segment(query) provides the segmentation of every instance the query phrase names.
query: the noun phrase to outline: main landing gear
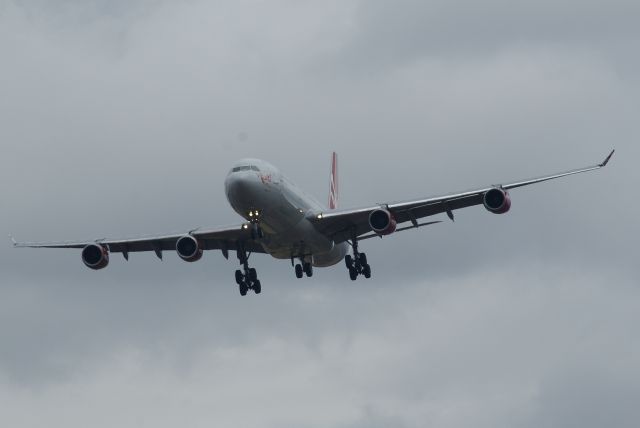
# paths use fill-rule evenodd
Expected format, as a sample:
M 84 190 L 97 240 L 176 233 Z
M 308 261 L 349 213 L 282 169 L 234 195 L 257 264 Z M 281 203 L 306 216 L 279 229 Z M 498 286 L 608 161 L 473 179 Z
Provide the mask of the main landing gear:
M 257 294 L 261 294 L 261 283 L 257 276 L 256 268 L 250 268 L 248 264 L 249 256 L 244 248 L 239 248 L 237 252 L 238 259 L 243 266 L 243 270 L 238 269 L 235 273 L 235 280 L 239 287 L 240 295 L 245 296 L 250 288 Z
M 353 252 L 353 256 L 349 255 L 345 255 L 345 264 L 349 272 L 350 280 L 355 281 L 359 275 L 363 275 L 365 278 L 369 279 L 371 276 L 371 268 L 367 261 L 366 253 L 360 253 L 358 250 L 358 246 L 357 239 L 353 239 L 352 242 Z
M 311 262 L 307 262 L 302 259 L 301 258 L 301 263 L 295 264 L 295 274 L 298 279 L 302 278 L 305 274 L 308 278 L 313 276 L 313 267 Z M 293 263 L 293 258 L 292 260 L 292 265 Z

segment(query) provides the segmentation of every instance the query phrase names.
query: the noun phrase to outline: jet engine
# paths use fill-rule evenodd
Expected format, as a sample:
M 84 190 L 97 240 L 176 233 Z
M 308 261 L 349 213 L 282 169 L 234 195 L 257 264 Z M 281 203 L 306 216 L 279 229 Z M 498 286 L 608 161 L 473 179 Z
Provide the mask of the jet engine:
M 107 247 L 97 244 L 90 244 L 83 248 L 82 253 L 82 260 L 85 265 L 89 268 L 95 270 L 104 269 L 109 263 L 109 252 Z
M 203 255 L 203 249 L 201 244 L 197 239 L 190 235 L 186 235 L 178 239 L 176 243 L 176 251 L 180 258 L 185 261 L 189 262 L 193 262 L 197 261 L 201 259 Z
M 376 209 L 370 213 L 369 218 L 369 224 L 372 230 L 376 233 L 382 235 L 387 235 L 395 232 L 397 226 L 397 222 L 392 213 L 385 209 Z
M 503 189 L 499 188 L 494 188 L 484 193 L 483 203 L 486 209 L 491 212 L 495 214 L 503 214 L 509 211 L 511 206 L 511 202 L 510 197 L 507 191 Z

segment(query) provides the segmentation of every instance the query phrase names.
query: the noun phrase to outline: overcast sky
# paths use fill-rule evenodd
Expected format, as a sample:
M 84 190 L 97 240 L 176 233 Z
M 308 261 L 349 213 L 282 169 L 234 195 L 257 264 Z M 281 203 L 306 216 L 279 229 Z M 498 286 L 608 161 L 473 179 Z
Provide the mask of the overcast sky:
M 83 267 L 78 250 L 16 250 L 0 244 L 0 425 L 15 427 L 388 427 L 636 427 L 640 425 L 640 266 L 638 259 L 640 68 L 640 2 L 629 0 L 590 1 L 271 0 L 201 1 L 128 0 L 0 0 L 0 232 L 25 240 L 95 239 L 180 231 L 239 222 L 224 198 L 223 180 L 233 161 L 246 156 L 263 158 L 277 165 L 293 180 L 323 201 L 327 196 L 330 151 L 340 153 L 341 207 L 426 197 L 599 163 L 612 147 L 618 150 L 608 169 L 512 191 L 512 212 L 497 217 L 478 207 L 456 212 L 456 221 L 361 243 L 372 265 L 373 279 L 351 282 L 343 265 L 316 270 L 313 279 L 296 280 L 289 263 L 261 255 L 251 259 L 262 280 L 263 294 L 240 297 L 232 275 L 238 262 L 211 251 L 198 263 L 185 263 L 169 253 L 161 263 L 151 254 L 133 254 L 128 263 L 115 254 L 109 267 L 96 273 Z

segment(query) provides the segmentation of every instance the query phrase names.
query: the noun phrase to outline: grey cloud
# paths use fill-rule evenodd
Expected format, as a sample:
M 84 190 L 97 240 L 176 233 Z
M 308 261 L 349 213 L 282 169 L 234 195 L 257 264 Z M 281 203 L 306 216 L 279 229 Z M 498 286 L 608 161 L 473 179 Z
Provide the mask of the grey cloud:
M 344 426 L 346 428 L 365 428 L 363 427 L 379 428 L 392 426 L 402 428 L 406 426 L 406 425 L 402 418 L 398 417 L 379 414 L 376 410 L 369 407 L 365 407 L 361 419 Z
M 77 252 L 0 249 L 0 398 L 11 411 L 0 416 L 11 425 L 33 426 L 64 419 L 59 410 L 81 395 L 81 406 L 66 425 L 86 425 L 105 413 L 104 425 L 176 425 L 178 420 L 209 426 L 354 426 L 379 423 L 412 426 L 568 425 L 571 410 L 601 399 L 608 415 L 619 411 L 621 424 L 638 418 L 605 398 L 635 399 L 638 371 L 633 326 L 638 324 L 637 204 L 632 197 L 638 178 L 638 80 L 622 72 L 609 42 L 637 41 L 637 30 L 629 25 L 636 7 L 622 3 L 587 5 L 564 30 L 569 3 L 514 6 L 492 3 L 464 28 L 455 25 L 461 10 L 436 3 L 321 2 L 244 2 L 163 3 L 68 2 L 59 7 L 8 4 L 0 18 L 0 72 L 1 228 L 25 240 L 85 239 L 181 231 L 239 221 L 223 199 L 222 182 L 231 162 L 248 155 L 268 159 L 321 200 L 326 196 L 329 152 L 340 153 L 342 207 L 432 195 L 598 162 L 613 145 L 619 151 L 606 170 L 514 192 L 512 213 L 496 217 L 479 208 L 456 212 L 456 221 L 363 243 L 375 270 L 372 281 L 350 283 L 343 266 L 317 271 L 312 281 L 296 282 L 288 263 L 256 256 L 253 260 L 263 279 L 264 294 L 240 300 L 231 276 L 237 262 L 209 252 L 201 263 L 185 264 L 169 253 L 161 264 L 151 255 L 134 255 L 127 264 L 118 256 L 104 272 L 90 272 L 82 266 Z M 592 388 L 591 396 L 577 396 L 575 390 Z M 589 425 L 588 411 L 575 418 Z M 467 39 L 478 45 L 469 53 Z M 603 24 L 592 32 L 590 22 Z
M 594 367 L 585 367 L 578 371 L 575 367 L 564 367 L 553 373 L 544 382 L 533 410 L 533 414 L 527 422 L 526 426 L 534 427 L 554 427 L 559 425 L 570 427 L 610 425 L 620 427 L 632 427 L 636 425 L 640 416 L 636 404 L 640 398 L 637 373 L 632 372 L 616 373 L 599 366 Z
M 280 290 L 275 286 L 266 300 L 256 300 L 225 314 L 231 296 L 219 289 L 207 303 L 195 304 L 204 294 L 182 293 L 190 310 L 164 313 L 167 323 L 156 327 L 160 345 L 147 348 L 152 329 L 145 327 L 147 338 L 138 337 L 116 347 L 106 341 L 108 353 L 75 362 L 69 377 L 35 388 L 15 387 L 19 393 L 6 398 L 9 421 L 30 405 L 42 410 L 41 417 L 58 419 L 57 407 L 67 407 L 72 399 L 79 406 L 72 419 L 77 425 L 110 408 L 123 408 L 125 402 L 135 402 L 140 411 L 107 417 L 102 423 L 133 425 L 136 415 L 144 415 L 146 424 L 164 426 L 183 413 L 174 408 L 177 401 L 196 426 L 212 420 L 224 425 L 271 426 L 299 423 L 305 426 L 359 426 L 393 421 L 401 426 L 468 426 L 471 419 L 476 426 L 503 424 L 534 426 L 536 422 L 567 425 L 588 418 L 591 409 L 582 406 L 611 393 L 620 400 L 610 407 L 604 400 L 604 415 L 625 408 L 624 421 L 638 420 L 627 405 L 637 393 L 638 343 L 619 340 L 632 334 L 638 308 L 636 289 L 629 293 L 622 284 L 611 287 L 585 275 L 575 284 L 575 275 L 552 272 L 535 277 L 537 270 L 515 265 L 506 273 L 477 273 L 473 275 L 369 291 L 326 284 L 300 289 Z M 132 308 L 129 328 L 116 335 L 125 338 L 147 319 L 161 322 L 163 317 Z M 170 308 L 162 299 L 154 299 L 155 307 Z M 259 311 L 266 301 L 271 311 Z M 246 412 L 246 403 L 252 403 L 252 412 Z M 190 340 L 200 345 L 195 353 Z
M 516 49 L 529 45 L 547 45 L 554 46 L 566 44 L 613 54 L 618 59 L 626 63 L 635 62 L 628 54 L 637 40 L 636 19 L 640 14 L 640 10 L 635 2 L 624 0 L 605 3 L 594 1 L 576 3 L 569 0 L 556 2 L 544 1 L 531 2 L 523 1 L 456 2 L 432 1 L 427 2 L 412 0 L 389 2 L 373 0 L 360 2 L 356 22 L 357 30 L 353 45 L 345 57 L 352 56 L 361 60 L 366 64 L 391 66 L 426 57 L 476 58 L 494 54 L 506 49 Z M 617 51 L 621 44 L 624 48 Z

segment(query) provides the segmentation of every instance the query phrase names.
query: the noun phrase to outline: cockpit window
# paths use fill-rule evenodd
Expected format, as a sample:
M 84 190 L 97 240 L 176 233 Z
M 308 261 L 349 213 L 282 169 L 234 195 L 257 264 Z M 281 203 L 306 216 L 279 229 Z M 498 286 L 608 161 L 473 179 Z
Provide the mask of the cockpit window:
M 250 170 L 255 171 L 260 171 L 258 167 L 252 165 L 250 166 L 242 166 L 234 167 L 232 170 L 232 172 L 246 171 Z

